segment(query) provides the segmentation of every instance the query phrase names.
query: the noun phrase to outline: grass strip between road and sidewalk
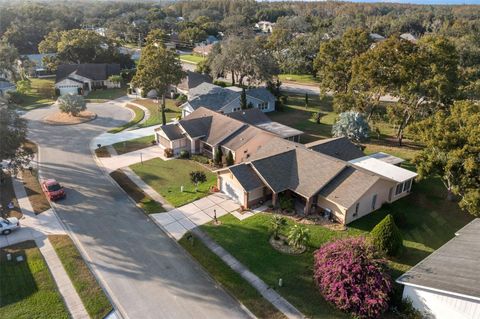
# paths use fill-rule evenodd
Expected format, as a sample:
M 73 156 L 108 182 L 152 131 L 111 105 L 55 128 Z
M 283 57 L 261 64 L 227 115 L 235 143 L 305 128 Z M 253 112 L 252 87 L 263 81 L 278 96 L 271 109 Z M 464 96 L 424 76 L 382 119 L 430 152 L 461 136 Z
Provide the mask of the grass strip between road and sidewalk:
M 200 240 L 189 233 L 187 233 L 179 242 L 182 247 L 189 252 L 191 256 L 199 262 L 207 272 L 209 272 L 214 279 L 245 306 L 258 318 L 277 319 L 286 317 L 269 302 L 243 278 L 226 264 L 216 255 L 207 248 Z
M 65 319 L 70 318 L 68 311 L 57 288 L 47 265 L 34 241 L 27 241 L 13 245 L 0 249 L 0 318 L 24 318 L 47 319 L 53 318 L 60 319 Z M 12 259 L 8 262 L 6 254 L 11 254 Z M 16 261 L 18 256 L 23 256 L 23 261 Z
M 68 235 L 49 235 L 48 238 L 55 250 L 83 303 L 90 317 L 94 319 L 102 319 L 113 309 L 109 300 L 91 272 L 81 255 Z
M 41 187 L 40 183 L 38 179 L 38 170 L 27 171 L 29 170 L 24 170 L 22 174 L 22 178 L 25 189 L 29 200 L 33 208 L 33 212 L 37 215 L 51 208 L 50 204 L 43 191 Z
M 126 107 L 134 112 L 134 118 L 130 121 L 118 127 L 109 130 L 108 133 L 114 133 L 112 134 L 118 133 L 137 124 L 141 121 L 142 121 L 145 115 L 145 112 L 140 108 L 136 106 L 131 104 L 127 104 Z
M 109 174 L 121 188 L 135 201 L 146 214 L 149 214 L 165 212 L 165 210 L 161 204 L 153 199 L 142 191 L 125 173 L 120 170 L 117 170 Z

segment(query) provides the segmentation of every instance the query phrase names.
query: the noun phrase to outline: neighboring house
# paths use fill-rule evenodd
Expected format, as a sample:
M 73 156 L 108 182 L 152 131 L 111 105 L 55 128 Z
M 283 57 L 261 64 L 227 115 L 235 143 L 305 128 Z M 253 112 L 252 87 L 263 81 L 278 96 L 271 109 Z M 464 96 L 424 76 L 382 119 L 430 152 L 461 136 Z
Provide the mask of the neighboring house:
M 403 298 L 410 300 L 415 308 L 422 312 L 425 318 L 450 319 L 480 319 L 480 221 L 478 217 L 458 231 L 454 238 L 438 249 L 397 279 L 397 283 L 404 285 Z
M 291 141 L 300 142 L 300 137 L 304 132 L 271 120 L 262 111 L 257 108 L 250 109 L 242 110 L 226 114 L 227 116 L 257 127 L 263 130 L 267 131 L 276 135 L 284 139 L 291 140 Z
M 191 154 L 202 154 L 212 159 L 217 151 L 220 146 L 225 157 L 231 150 L 236 164 L 246 160 L 262 146 L 262 145 L 275 136 L 271 133 L 265 131 L 237 120 L 205 108 L 199 108 L 183 119 L 177 122 L 164 125 L 155 130 L 156 140 L 161 147 L 166 148 L 171 148 L 176 156 L 184 149 Z
M 201 107 L 204 107 L 217 112 L 227 114 L 241 110 L 240 103 L 241 89 L 237 87 L 231 87 L 225 88 L 209 83 L 202 83 L 189 91 L 188 101 L 179 107 L 182 109 L 182 117 L 184 117 Z M 275 110 L 275 97 L 265 88 L 255 88 L 246 90 L 247 104 L 251 105 L 255 108 L 259 109 L 263 112 L 270 112 Z
M 264 33 L 271 33 L 273 32 L 273 28 L 275 25 L 276 24 L 268 21 L 260 21 L 255 24 L 255 28 L 260 31 Z
M 390 203 L 409 194 L 413 180 L 417 174 L 374 158 L 369 158 L 381 163 L 381 169 L 371 169 L 363 167 L 353 160 L 349 162 L 308 148 L 307 146 L 276 137 L 271 139 L 246 161 L 240 164 L 227 168 L 218 171 L 218 185 L 219 189 L 247 208 L 262 202 L 271 200 L 274 206 L 279 205 L 279 197 L 284 196 L 293 199 L 296 208 L 301 207 L 306 215 L 316 212 L 326 212 L 340 223 L 347 224 L 378 209 L 385 203 Z M 340 149 L 332 153 L 343 157 L 351 152 Z M 337 140 L 336 145 L 340 148 L 345 147 L 344 140 Z M 352 143 L 351 150 L 355 147 Z
M 176 86 L 177 91 L 183 94 L 188 96 L 189 92 L 196 87 L 203 83 L 213 83 L 213 79 L 210 75 L 186 70 L 186 77 L 182 80 L 180 84 Z
M 0 79 L 0 97 L 5 97 L 7 92 L 15 92 L 16 90 L 16 86 L 14 83 L 8 82 L 10 81 Z
M 35 77 L 46 77 L 55 75 L 54 73 L 49 71 L 43 61 L 44 56 L 45 57 L 54 57 L 57 55 L 54 53 L 49 53 L 45 54 L 30 54 L 22 56 L 23 59 L 27 59 L 29 62 L 27 67 L 27 71 L 30 76 Z
M 64 64 L 59 66 L 56 73 L 56 79 L 55 88 L 59 90 L 60 95 L 69 94 L 85 94 L 93 90 L 100 88 L 113 88 L 120 87 L 120 83 L 113 83 L 107 79 L 113 75 L 120 75 L 120 68 L 119 64 L 95 64 Z

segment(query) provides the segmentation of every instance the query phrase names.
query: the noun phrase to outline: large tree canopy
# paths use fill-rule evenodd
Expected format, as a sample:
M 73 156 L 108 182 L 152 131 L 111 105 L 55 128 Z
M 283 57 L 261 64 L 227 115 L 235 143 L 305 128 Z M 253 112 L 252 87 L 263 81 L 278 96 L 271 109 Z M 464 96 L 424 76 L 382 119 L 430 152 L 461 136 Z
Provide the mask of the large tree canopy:
M 0 75 L 4 75 L 8 77 L 11 77 L 13 81 L 17 81 L 17 62 L 19 55 L 17 49 L 5 41 L 3 39 L 0 43 Z
M 448 191 L 449 197 L 454 194 L 460 197 L 460 206 L 475 216 L 480 216 L 480 106 L 477 102 L 467 101 L 459 101 L 454 103 L 450 111 L 442 110 L 412 126 L 411 131 L 418 141 L 423 143 L 425 147 L 415 159 L 417 170 L 421 178 L 439 175 Z
M 133 66 L 131 59 L 118 51 L 118 46 L 111 40 L 98 34 L 94 31 L 76 29 L 65 31 L 60 32 L 56 31 L 49 33 L 43 41 L 39 45 L 39 51 L 42 53 L 56 53 L 56 57 L 48 62 L 57 64 L 62 63 L 119 63 L 122 68 L 129 68 Z
M 0 161 L 5 160 L 10 161 L 10 168 L 15 171 L 30 162 L 32 155 L 30 151 L 23 149 L 22 145 L 26 142 L 27 126 L 26 120 L 21 118 L 16 111 L 5 106 L 0 106 Z

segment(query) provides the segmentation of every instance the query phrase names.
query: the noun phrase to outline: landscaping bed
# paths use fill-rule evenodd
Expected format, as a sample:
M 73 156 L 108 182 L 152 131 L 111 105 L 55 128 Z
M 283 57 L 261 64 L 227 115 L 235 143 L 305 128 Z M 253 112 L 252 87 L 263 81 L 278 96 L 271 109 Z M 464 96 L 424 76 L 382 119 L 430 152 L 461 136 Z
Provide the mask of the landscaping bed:
M 147 136 L 134 139 L 116 143 L 112 145 L 113 147 L 119 155 L 131 152 L 155 145 L 151 141 L 155 141 L 155 137 L 156 136 L 152 135 L 151 136 Z
M 59 319 L 66 318 L 71 318 L 61 296 L 58 291 L 47 265 L 40 252 L 33 241 L 28 241 L 0 249 L 0 318 L 22 318 L 49 319 L 54 318 Z M 22 256 L 25 260 L 19 263 L 15 260 L 17 256 Z M 12 254 L 12 261 L 8 261 L 6 256 L 8 253 Z
M 123 190 L 143 209 L 146 214 L 160 213 L 165 211 L 161 204 L 151 198 L 140 189 L 134 182 L 129 179 L 127 175 L 120 170 L 117 170 L 109 174 Z
M 94 319 L 103 319 L 112 309 L 110 302 L 88 267 L 72 241 L 68 235 L 49 235 L 48 237 L 64 267 L 83 303 L 90 317 Z
M 106 146 L 102 146 L 99 148 L 97 148 L 94 150 L 97 157 L 111 157 L 111 155 Z
M 38 172 L 35 170 L 30 171 L 24 170 L 22 174 L 23 183 L 25 187 L 28 198 L 32 206 L 33 210 L 35 214 L 39 214 L 51 208 L 50 204 L 43 191 L 41 187 L 40 183 L 38 179 Z
M 3 173 L 3 177 L 4 179 L 2 184 L 0 184 L 0 203 L 4 209 L 1 213 L 5 217 L 16 217 L 20 219 L 23 215 L 19 207 L 13 187 L 12 180 L 11 176 L 9 174 Z M 8 209 L 8 204 L 12 201 L 14 205 L 13 209 Z
M 79 113 L 78 115 L 74 116 L 70 114 L 61 112 L 54 113 L 44 118 L 43 121 L 51 125 L 72 125 L 84 123 L 92 120 L 96 118 L 96 114 L 90 111 L 86 110 Z
M 171 204 L 176 207 L 181 206 L 193 201 L 201 198 L 209 194 L 209 190 L 211 186 L 216 185 L 216 175 L 201 165 L 195 162 L 189 160 L 175 159 L 164 161 L 157 158 L 130 166 L 133 171 L 148 184 L 165 198 Z M 190 171 L 200 171 L 204 172 L 207 178 L 206 182 L 199 185 L 197 193 L 194 186 L 190 180 Z M 181 186 L 184 186 L 184 191 L 181 193 Z
M 112 129 L 107 132 L 110 133 L 118 133 L 137 124 L 141 121 L 142 121 L 145 115 L 144 111 L 138 107 L 135 107 L 137 106 L 131 104 L 127 104 L 126 107 L 134 112 L 134 118 L 130 121 L 118 127 Z
M 182 247 L 190 253 L 190 255 L 200 263 L 204 269 L 208 271 L 217 282 L 251 311 L 255 315 L 259 318 L 272 319 L 286 318 L 283 314 L 274 307 L 271 303 L 264 299 L 262 295 L 244 279 L 240 275 L 234 271 L 217 256 L 212 252 L 198 239 L 189 233 L 187 233 L 179 242 Z
M 162 116 L 160 108 L 160 104 L 156 100 L 148 99 L 137 99 L 132 102 L 142 105 L 147 108 L 150 112 L 150 116 L 145 122 L 140 125 L 140 127 L 146 127 L 154 125 L 162 124 Z M 181 116 L 181 109 L 176 106 L 176 100 L 170 99 L 166 99 L 165 113 L 167 122 L 170 122 L 171 120 Z
M 271 232 L 269 228 L 274 215 L 268 214 L 258 214 L 241 222 L 230 214 L 220 218 L 221 225 L 206 224 L 200 227 L 210 236 L 269 285 L 274 288 L 308 317 L 342 318 L 347 316 L 337 311 L 322 298 L 313 282 L 313 251 L 325 243 L 340 237 L 366 235 L 389 213 L 395 216 L 401 212 L 405 215 L 405 223 L 398 223 L 403 239 L 404 248 L 397 257 L 389 259 L 388 264 L 393 280 L 409 269 L 452 238 L 456 231 L 472 220 L 472 217 L 460 211 L 458 204 L 446 200 L 446 192 L 438 179 L 428 179 L 414 185 L 413 193 L 409 196 L 349 224 L 347 231 L 336 231 L 317 225 L 302 224 L 310 233 L 309 249 L 301 255 L 288 255 L 275 250 L 269 243 Z M 277 287 L 279 277 L 283 279 L 284 287 Z M 291 219 L 287 219 L 288 228 L 296 223 Z M 400 299 L 401 290 L 397 290 L 395 300 Z

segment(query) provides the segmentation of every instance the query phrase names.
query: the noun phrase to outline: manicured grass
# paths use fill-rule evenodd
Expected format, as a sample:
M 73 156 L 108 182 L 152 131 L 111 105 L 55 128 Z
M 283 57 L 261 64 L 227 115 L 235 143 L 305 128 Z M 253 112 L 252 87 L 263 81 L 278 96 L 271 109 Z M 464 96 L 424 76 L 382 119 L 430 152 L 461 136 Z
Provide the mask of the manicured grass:
M 208 195 L 210 187 L 216 184 L 216 175 L 194 161 L 177 159 L 165 161 L 156 158 L 148 161 L 130 166 L 136 174 L 163 196 L 173 206 L 178 207 Z M 193 171 L 203 171 L 207 177 L 207 181 L 198 186 L 198 191 L 195 193 L 195 186 L 191 183 L 189 174 Z M 184 186 L 184 191 L 181 193 L 181 186 Z
M 454 236 L 454 233 L 473 218 L 460 211 L 457 204 L 445 200 L 445 193 L 440 182 L 436 179 L 429 179 L 416 184 L 411 195 L 379 210 L 349 225 L 348 231 L 344 232 L 330 230 L 320 226 L 308 225 L 311 237 L 309 251 L 299 256 L 284 255 L 271 248 L 268 240 L 270 233 L 268 228 L 272 215 L 268 214 L 260 214 L 245 220 L 240 221 L 229 214 L 221 218 L 222 226 L 207 225 L 201 226 L 208 234 L 272 287 L 276 286 L 279 277 L 284 281 L 285 286 L 274 288 L 306 315 L 310 317 L 340 318 L 345 316 L 336 311 L 326 303 L 317 291 L 312 279 L 313 251 L 328 241 L 344 236 L 351 236 L 366 235 L 386 214 L 401 210 L 407 217 L 408 225 L 400 229 L 404 238 L 404 249 L 398 257 L 390 259 L 389 264 L 393 279 L 417 263 Z M 292 225 L 294 221 L 289 220 L 288 224 Z
M 152 135 L 151 136 L 147 136 L 134 139 L 122 142 L 119 142 L 112 145 L 119 155 L 152 146 L 152 141 L 155 141 L 155 137 L 156 136 Z
M 48 237 L 81 299 L 90 317 L 94 319 L 103 319 L 112 309 L 110 302 L 88 267 L 69 236 L 65 235 L 49 235 Z
M 22 102 L 20 105 L 23 109 L 28 110 L 50 105 L 56 101 L 54 85 L 56 79 L 52 78 L 31 78 L 31 90 L 26 94 L 21 94 Z
M 22 243 L 7 247 L 0 250 L 0 318 L 20 318 L 27 319 L 34 318 L 38 319 L 65 318 L 71 318 L 57 289 L 47 266 L 39 250 L 33 241 L 27 241 Z M 17 256 L 23 256 L 24 261 L 20 262 L 15 261 Z M 8 253 L 12 254 L 12 261 L 8 261 L 6 256 Z
M 22 176 L 27 195 L 32 207 L 35 214 L 39 214 L 51 208 L 50 204 L 42 190 L 40 183 L 38 179 L 38 173 L 36 169 L 31 172 L 27 170 L 24 170 Z
M 184 55 L 180 55 L 180 60 L 182 60 L 195 64 L 197 64 L 205 60 L 205 57 L 199 55 L 189 54 L 182 54 Z
M 307 74 L 303 74 L 299 75 L 295 74 L 279 74 L 279 79 L 284 82 L 292 82 L 300 84 L 311 85 L 318 86 L 319 82 L 319 80 L 311 75 Z
M 9 174 L 4 173 L 4 179 L 3 184 L 0 184 L 0 203 L 4 210 L 0 212 L 0 216 L 9 217 L 14 217 L 21 218 L 23 215 L 18 205 L 17 199 L 13 187 L 12 180 Z M 13 202 L 15 208 L 11 209 L 8 209 L 8 203 Z
M 263 298 L 261 294 L 244 279 L 239 274 L 234 271 L 217 256 L 212 252 L 198 239 L 194 237 L 190 237 L 190 233 L 187 233 L 179 242 L 182 247 L 190 253 L 211 275 L 221 285 L 259 318 L 278 319 L 286 317 L 269 302 Z M 188 240 L 189 237 L 193 239 Z
M 116 99 L 126 95 L 126 89 L 127 88 L 123 87 L 122 88 L 100 89 L 98 89 L 89 93 L 85 98 L 87 102 L 92 103 L 99 103 L 107 101 Z
M 126 123 L 121 126 L 112 129 L 107 132 L 109 133 L 116 133 L 120 132 L 137 124 L 144 118 L 145 114 L 143 110 L 136 106 L 131 104 L 127 104 L 126 107 L 133 111 L 135 115 L 133 119 L 127 123 Z
M 333 111 L 332 104 L 332 97 L 327 97 L 321 98 L 317 95 L 309 95 L 308 100 L 309 100 L 308 107 L 305 107 L 305 95 L 289 94 L 287 99 L 287 103 L 281 108 L 283 109 L 267 114 L 273 120 L 306 132 L 301 137 L 301 142 L 306 143 L 314 141 L 319 139 L 331 137 L 331 131 L 336 115 Z M 322 112 L 322 117 L 320 123 L 318 125 L 312 117 L 316 112 Z
M 134 183 L 129 179 L 127 175 L 120 170 L 117 170 L 109 174 L 123 190 L 143 209 L 146 214 L 160 213 L 165 211 L 161 204 L 154 200 L 146 194 Z
M 138 99 L 133 101 L 134 102 L 140 104 L 149 109 L 150 113 L 150 117 L 143 123 L 138 126 L 142 127 L 146 127 L 154 125 L 162 124 L 162 116 L 159 103 L 153 100 L 149 99 Z M 181 109 L 175 105 L 176 100 L 170 99 L 166 99 L 166 121 L 169 122 L 174 119 L 181 115 Z

